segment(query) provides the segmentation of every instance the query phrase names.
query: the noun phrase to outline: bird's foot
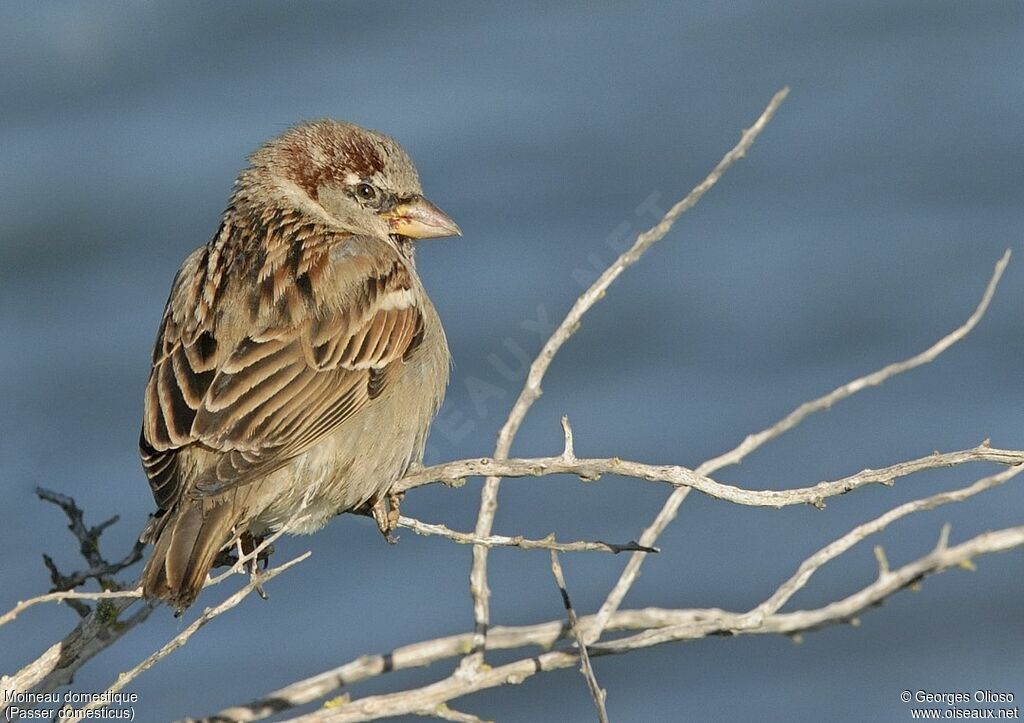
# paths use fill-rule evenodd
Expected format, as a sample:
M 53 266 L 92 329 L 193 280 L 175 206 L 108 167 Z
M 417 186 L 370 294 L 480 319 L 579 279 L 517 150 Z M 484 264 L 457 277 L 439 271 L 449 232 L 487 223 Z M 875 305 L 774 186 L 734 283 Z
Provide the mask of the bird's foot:
M 269 545 L 247 562 L 251 583 L 259 596 L 264 600 L 270 599 L 262 585 L 260 563 L 262 560 L 264 571 L 269 565 L 269 557 L 273 550 L 273 546 Z M 250 554 L 257 549 L 262 542 L 263 537 L 256 537 L 245 531 L 237 540 L 238 559 Z
M 399 524 L 400 514 L 400 506 L 405 496 L 404 492 L 393 493 L 389 491 L 388 496 L 389 509 L 387 518 L 389 529 L 393 530 L 397 528 Z
M 227 567 L 233 567 L 238 564 L 239 560 L 257 548 L 262 543 L 263 537 L 255 537 L 248 533 L 243 533 L 240 537 L 235 539 L 233 547 L 227 547 L 219 552 L 213 563 L 212 568 Z M 269 559 L 274 551 L 274 545 L 268 545 L 259 552 L 256 560 L 261 562 L 264 570 L 269 567 Z
M 250 582 L 261 599 L 268 601 L 269 597 L 262 585 L 263 572 L 260 570 L 256 561 L 252 561 L 250 571 Z
M 389 544 L 395 544 L 399 539 L 390 533 L 398 526 L 400 514 L 400 506 L 404 493 L 389 493 L 376 498 L 370 509 L 370 513 L 377 524 L 379 530 Z

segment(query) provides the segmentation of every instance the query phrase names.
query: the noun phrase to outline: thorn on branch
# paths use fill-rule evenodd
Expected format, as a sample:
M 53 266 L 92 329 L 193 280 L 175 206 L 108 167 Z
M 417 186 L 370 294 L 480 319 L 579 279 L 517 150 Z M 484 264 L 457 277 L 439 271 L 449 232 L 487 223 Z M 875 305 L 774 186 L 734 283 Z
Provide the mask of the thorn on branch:
M 880 580 L 888 577 L 891 573 L 888 561 L 884 549 L 881 545 L 876 545 L 874 548 L 874 554 L 876 558 L 878 566 L 878 577 Z
M 564 436 L 564 448 L 561 457 L 562 460 L 568 463 L 576 462 L 576 458 L 574 450 L 574 442 L 573 431 L 567 415 L 561 416 L 561 424 Z

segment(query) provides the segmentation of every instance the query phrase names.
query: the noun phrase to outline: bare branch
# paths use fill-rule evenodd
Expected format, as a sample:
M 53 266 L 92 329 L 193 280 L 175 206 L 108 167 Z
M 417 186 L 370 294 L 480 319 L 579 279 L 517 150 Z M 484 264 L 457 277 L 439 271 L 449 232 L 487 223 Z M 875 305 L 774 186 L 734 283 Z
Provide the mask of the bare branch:
M 847 598 L 817 609 L 770 615 L 758 626 L 749 626 L 749 613 L 735 613 L 715 609 L 683 611 L 650 610 L 654 623 L 664 620 L 666 614 L 685 618 L 681 622 L 647 629 L 634 635 L 589 646 L 591 656 L 620 654 L 673 641 L 692 640 L 720 634 L 793 634 L 815 630 L 827 625 L 849 621 L 893 594 L 930 574 L 944 571 L 984 554 L 1006 551 L 1024 545 L 1024 525 L 981 534 L 957 546 L 932 552 L 894 571 L 886 579 L 878 579 Z M 419 712 L 485 689 L 518 684 L 536 674 L 570 667 L 579 664 L 579 652 L 572 649 L 562 649 L 524 658 L 502 666 L 482 667 L 471 673 L 463 669 L 436 683 L 400 692 L 366 697 L 290 719 L 288 723 L 350 723 Z M 628 615 L 638 621 L 646 617 L 649 611 L 627 611 L 616 615 Z M 596 616 L 580 620 L 584 630 L 596 623 Z M 252 721 L 256 717 L 226 718 L 220 720 Z M 429 641 L 420 645 L 425 648 L 439 641 Z M 472 638 L 467 634 L 458 638 L 466 642 Z M 556 623 L 547 623 L 548 629 L 555 629 Z M 498 631 L 496 627 L 492 632 L 496 638 Z
M 591 655 L 619 653 L 675 640 L 690 640 L 714 634 L 796 633 L 847 620 L 927 574 L 964 564 L 977 555 L 1007 550 L 1024 544 L 1024 526 L 981 535 L 952 549 L 948 544 L 949 526 L 944 525 L 934 550 L 917 561 L 895 571 L 887 569 L 859 593 L 817 610 L 779 613 L 780 609 L 805 585 L 817 570 L 902 517 L 964 500 L 1001 485 L 1024 471 L 1022 464 L 964 487 L 908 502 L 858 526 L 806 558 L 791 577 L 782 583 L 766 600 L 743 614 L 716 609 L 670 610 L 656 608 L 615 612 L 607 622 L 592 614 L 567 625 L 556 621 L 529 626 L 493 628 L 488 637 L 488 650 L 538 646 L 547 651 L 559 641 L 579 634 L 585 639 L 597 629 L 643 631 L 616 641 L 589 645 Z M 385 656 L 368 656 L 289 686 L 244 706 L 230 708 L 205 721 L 252 721 L 308 703 L 341 688 L 392 671 L 423 666 L 462 654 L 472 645 L 473 635 L 468 633 L 404 646 Z M 421 711 L 477 690 L 521 681 L 522 668 L 512 667 L 509 679 L 482 678 L 481 670 L 469 671 L 460 667 L 452 676 L 425 688 L 360 699 L 341 706 L 342 717 L 322 717 L 323 711 L 297 720 L 367 720 L 375 717 Z M 565 650 L 541 658 L 553 667 L 541 666 L 523 676 L 580 662 L 577 651 Z M 465 688 L 467 682 L 481 686 Z
M 454 484 L 467 477 L 491 475 L 506 477 L 537 477 L 561 474 L 571 474 L 590 481 L 608 474 L 666 483 L 678 487 L 689 487 L 711 497 L 738 504 L 779 508 L 799 504 L 810 504 L 821 507 L 826 499 L 872 484 L 890 485 L 897 479 L 926 470 L 979 462 L 1013 465 L 1024 463 L 1024 451 L 993 448 L 984 443 L 974 448 L 947 453 L 939 453 L 877 469 L 868 469 L 834 481 L 825 481 L 809 487 L 780 490 L 750 490 L 721 483 L 679 465 L 654 465 L 617 458 L 593 459 L 566 458 L 565 454 L 555 457 L 496 460 L 489 458 L 458 460 L 416 470 L 404 478 L 398 487 L 404 491 L 435 482 Z M 518 536 L 492 535 L 486 538 L 452 530 L 444 525 L 427 523 L 403 516 L 398 523 L 418 534 L 443 536 L 457 543 L 517 547 L 525 549 L 554 549 L 562 552 L 601 551 L 616 553 L 627 551 L 658 552 L 657 548 L 643 546 L 633 540 L 627 543 L 609 543 L 601 541 L 558 542 L 551 538 L 531 540 Z M 95 600 L 140 596 L 138 589 L 103 592 L 56 592 L 21 601 L 11 610 L 0 617 L 0 626 L 9 622 L 26 609 L 40 603 L 61 601 L 70 599 Z M 233 574 L 243 571 L 244 564 L 263 551 L 279 537 L 280 532 L 269 537 L 227 571 L 207 581 L 207 585 L 217 584 Z
M 552 550 L 550 554 L 552 572 L 560 592 L 574 638 L 576 641 L 581 663 L 580 669 L 596 707 L 599 723 L 608 723 L 608 716 L 605 703 L 607 694 L 605 690 L 601 689 L 596 679 L 589 657 L 586 644 L 580 629 L 579 620 L 572 605 L 557 552 Z
M 401 515 L 398 525 L 421 535 L 440 536 L 460 544 L 471 544 L 489 547 L 515 547 L 528 550 L 533 549 L 543 549 L 563 552 L 596 551 L 615 553 L 637 551 L 657 553 L 657 548 L 645 548 L 632 541 L 625 543 L 610 543 L 598 540 L 590 541 L 558 542 L 553 533 L 542 539 L 537 540 L 516 536 L 491 535 L 485 538 L 481 538 L 469 533 L 455 531 L 441 524 L 427 523 Z
M 438 479 L 445 482 L 494 471 L 503 476 L 571 474 L 592 478 L 609 473 L 690 486 L 708 495 L 731 502 L 775 507 L 803 503 L 821 505 L 823 500 L 871 484 L 888 484 L 896 479 L 925 470 L 976 462 L 990 462 L 1009 465 L 1024 463 L 1024 452 L 991 448 L 985 443 L 971 449 L 932 455 L 879 469 L 869 469 L 844 478 L 798 489 L 753 491 L 721 484 L 682 467 L 646 465 L 617 459 L 564 461 L 564 455 L 557 457 L 499 461 L 485 459 L 457 461 L 418 470 L 404 479 L 410 488 L 425 484 L 427 480 Z M 61 642 L 13 677 L 19 689 L 27 689 L 43 680 L 51 672 L 55 673 L 41 689 L 51 690 L 68 682 L 71 674 L 98 652 L 119 639 L 107 625 L 98 624 L 101 619 L 118 622 L 118 630 L 126 633 L 125 622 L 116 618 L 130 604 L 129 600 L 104 607 L 99 616 L 86 621 Z M 549 549 L 553 546 L 560 551 L 603 550 L 610 552 L 644 550 L 638 543 L 571 542 L 563 543 L 552 540 L 528 540 L 515 537 L 490 536 L 485 542 L 475 536 L 450 530 L 442 525 L 431 525 L 403 517 L 403 524 L 419 533 L 440 534 L 457 542 Z M 98 600 L 133 597 L 138 591 L 122 591 L 87 593 L 71 591 L 44 595 L 21 602 L 0 618 L 0 626 L 8 622 L 33 605 L 67 599 Z M 276 535 L 265 540 L 263 545 L 236 563 L 232 569 L 208 581 L 207 586 L 223 581 L 228 575 L 242 571 L 246 562 L 276 539 Z M 93 652 L 80 656 L 68 655 L 66 651 L 80 649 Z M 60 658 L 64 667 L 54 671 L 50 667 Z M 144 620 L 153 609 L 147 606 L 142 612 Z
M 970 566 L 972 560 L 980 555 L 1007 551 L 1024 545 L 1024 525 L 981 534 L 959 545 L 935 550 L 915 561 L 891 571 L 850 596 L 817 609 L 774 614 L 765 618 L 760 626 L 748 626 L 748 614 L 722 613 L 716 625 L 708 621 L 666 626 L 658 630 L 649 631 L 592 646 L 591 655 L 621 652 L 677 640 L 689 640 L 720 633 L 737 634 L 791 634 L 812 631 L 831 624 L 855 620 L 861 614 L 896 592 L 918 582 L 928 575 L 956 567 Z
M 456 485 L 465 478 L 490 475 L 504 477 L 538 477 L 562 474 L 577 476 L 590 482 L 608 474 L 668 484 L 680 488 L 690 488 L 717 499 L 742 505 L 778 508 L 801 504 L 823 507 L 824 500 L 872 484 L 890 485 L 897 479 L 927 470 L 976 462 L 991 462 L 1006 465 L 1024 464 L 1024 450 L 995 449 L 983 443 L 975 448 L 946 453 L 937 453 L 877 469 L 869 469 L 832 481 L 824 481 L 809 487 L 775 490 L 751 490 L 722 483 L 680 465 L 657 465 L 621 459 L 617 457 L 566 460 L 564 456 L 499 460 L 488 458 L 459 460 L 414 470 L 401 481 L 399 488 L 404 491 L 435 482 Z
M 399 647 L 386 654 L 365 655 L 353 661 L 271 692 L 259 699 L 223 710 L 207 718 L 187 720 L 183 723 L 222 723 L 226 721 L 244 722 L 261 720 L 286 710 L 308 704 L 346 687 L 391 672 L 423 667 L 439 661 L 464 655 L 472 647 L 473 633 L 464 633 Z M 563 619 L 525 626 L 495 626 L 490 630 L 487 641 L 488 651 L 534 646 L 546 650 L 569 635 L 569 628 Z M 705 611 L 674 610 L 647 608 L 643 610 L 622 610 L 614 616 L 609 624 L 608 630 L 638 630 L 658 626 L 703 620 L 708 616 Z M 593 615 L 579 620 L 584 631 L 593 621 Z
M 236 606 L 260 585 L 309 557 L 312 553 L 308 551 L 279 566 L 262 572 L 259 579 L 253 579 L 240 589 L 215 607 L 205 609 L 200 616 L 165 645 L 130 670 L 121 673 L 105 693 L 115 693 L 121 690 L 143 672 L 147 670 L 157 662 L 184 645 L 201 628 L 215 618 Z M 97 699 L 87 704 L 82 710 L 89 710 L 104 707 L 105 703 Z M 81 720 L 81 716 L 63 718 L 72 722 Z
M 767 125 L 789 92 L 787 87 L 776 93 L 752 127 L 744 131 L 739 142 L 723 157 L 707 177 L 671 208 L 657 225 L 638 235 L 634 244 L 614 261 L 578 299 L 543 347 L 531 366 L 525 384 L 499 433 L 494 455 L 496 459 L 507 459 L 514 438 L 527 412 L 541 393 L 541 383 L 553 359 L 563 345 L 578 329 L 583 317 L 605 294 L 610 285 L 628 268 L 638 261 L 651 246 L 666 235 L 680 216 L 694 206 L 731 166 L 744 155 Z M 487 562 L 488 548 L 479 545 L 473 547 L 473 560 L 470 578 L 470 590 L 473 598 L 476 639 L 474 654 L 467 659 L 466 665 L 473 669 L 481 663 L 489 619 L 489 591 L 487 581 Z M 487 477 L 482 493 L 475 535 L 485 538 L 491 534 L 496 510 L 500 477 Z M 649 548 L 654 543 L 645 543 Z
M 695 471 L 698 475 L 707 476 L 726 466 L 740 463 L 744 458 L 764 444 L 791 429 L 813 413 L 827 409 L 837 402 L 869 387 L 878 386 L 890 378 L 932 361 L 948 348 L 965 337 L 977 324 L 986 312 L 1011 255 L 1009 248 L 997 263 L 980 302 L 974 311 L 962 325 L 922 352 L 903 361 L 895 363 L 843 385 L 823 396 L 799 406 L 776 423 L 760 432 L 748 436 L 735 448 L 700 465 Z M 634 553 L 598 612 L 599 623 L 605 623 L 619 606 L 637 578 L 644 559 L 643 553 Z M 639 540 L 640 544 L 653 546 L 660 535 L 676 516 L 679 507 L 689 492 L 689 487 L 680 487 L 673 491 L 654 520 L 644 531 Z M 588 640 L 596 640 L 603 629 L 603 624 L 598 624 L 594 630 L 595 637 Z

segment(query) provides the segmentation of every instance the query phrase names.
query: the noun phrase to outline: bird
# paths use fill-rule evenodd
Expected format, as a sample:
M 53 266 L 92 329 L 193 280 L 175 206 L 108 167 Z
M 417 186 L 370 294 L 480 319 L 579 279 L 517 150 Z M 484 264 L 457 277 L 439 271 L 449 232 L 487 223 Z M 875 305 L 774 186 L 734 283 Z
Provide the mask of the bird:
M 220 554 L 251 552 L 264 536 L 285 528 L 289 534 L 310 534 L 344 511 L 370 511 L 386 536 L 397 523 L 399 496 L 391 493 L 392 485 L 415 463 L 421 463 L 429 427 L 444 398 L 451 361 L 443 326 L 417 274 L 414 255 L 419 240 L 462 235 L 455 221 L 424 197 L 415 165 L 399 143 L 387 135 L 332 118 L 301 122 L 258 148 L 239 175 L 213 239 L 187 256 L 176 276 L 159 327 L 144 397 L 139 453 L 157 507 L 140 539 L 154 545 L 140 581 L 145 599 L 166 601 L 179 616 L 194 602 Z

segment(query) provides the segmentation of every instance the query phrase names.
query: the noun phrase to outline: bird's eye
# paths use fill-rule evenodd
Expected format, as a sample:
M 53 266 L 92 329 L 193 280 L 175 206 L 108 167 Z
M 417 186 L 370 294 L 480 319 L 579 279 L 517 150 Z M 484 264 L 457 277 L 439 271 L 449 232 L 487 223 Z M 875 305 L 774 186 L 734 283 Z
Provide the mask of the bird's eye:
M 367 183 L 361 183 L 356 188 L 356 194 L 360 200 L 371 201 L 375 199 L 377 195 L 376 189 L 371 185 Z

